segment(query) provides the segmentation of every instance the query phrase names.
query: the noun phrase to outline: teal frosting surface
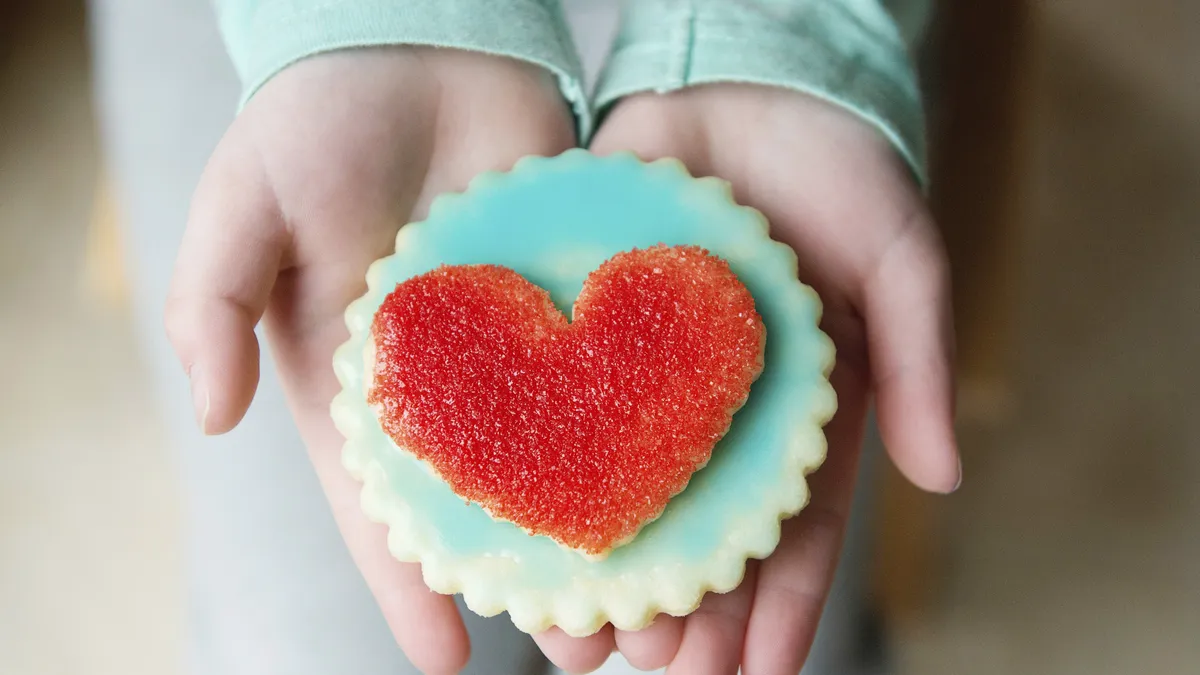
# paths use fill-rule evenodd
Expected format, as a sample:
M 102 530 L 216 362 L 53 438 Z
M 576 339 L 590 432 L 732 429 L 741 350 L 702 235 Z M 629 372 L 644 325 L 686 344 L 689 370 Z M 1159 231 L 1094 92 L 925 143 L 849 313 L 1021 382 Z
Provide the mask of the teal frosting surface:
M 576 149 L 556 158 L 528 158 L 507 174 L 484 174 L 464 194 L 439 197 L 425 221 L 406 226 L 398 237 L 396 254 L 377 262 L 368 273 L 369 292 L 346 312 L 352 335 L 336 367 L 345 389 L 335 406 L 340 427 L 351 427 L 385 471 L 390 488 L 407 502 L 414 520 L 432 526 L 440 556 L 507 559 L 513 583 L 535 588 L 567 587 L 589 578 L 617 578 L 644 573 L 651 568 L 686 566 L 718 554 L 737 525 L 758 518 L 778 539 L 778 519 L 766 501 L 780 480 L 794 481 L 799 474 L 786 465 L 796 461 L 796 444 L 811 444 L 804 473 L 818 466 L 825 450 L 820 426 L 833 412 L 833 394 L 825 379 L 832 362 L 832 344 L 817 328 L 821 306 L 814 292 L 796 280 L 796 259 L 790 248 L 768 239 L 765 222 L 759 212 L 733 204 L 725 183 L 712 179 L 694 179 L 675 161 L 644 163 L 627 154 L 601 158 Z M 494 521 L 478 505 L 466 503 L 414 458 L 394 447 L 364 401 L 362 355 L 375 309 L 395 284 L 443 265 L 490 263 L 508 266 L 546 290 L 567 316 L 586 276 L 613 254 L 660 243 L 699 245 L 724 258 L 752 294 L 767 329 L 764 373 L 753 385 L 748 403 L 734 416 L 730 431 L 713 450 L 712 460 L 668 506 L 662 517 L 645 527 L 636 538 L 601 561 L 590 561 L 544 537 L 529 535 L 510 523 Z M 762 557 L 771 551 L 749 551 Z

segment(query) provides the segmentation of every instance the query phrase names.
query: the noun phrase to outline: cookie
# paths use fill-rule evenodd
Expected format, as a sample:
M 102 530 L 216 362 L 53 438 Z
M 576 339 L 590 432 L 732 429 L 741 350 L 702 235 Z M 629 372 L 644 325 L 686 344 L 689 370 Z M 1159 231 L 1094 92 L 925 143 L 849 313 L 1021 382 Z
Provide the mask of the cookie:
M 818 328 L 821 308 L 817 295 L 797 279 L 797 259 L 790 248 L 771 239 L 763 215 L 735 203 L 726 182 L 691 177 L 677 160 L 643 162 L 629 154 L 600 157 L 575 149 L 557 157 L 522 159 L 510 172 L 481 174 L 464 193 L 436 198 L 426 219 L 399 229 L 395 253 L 370 266 L 366 293 L 345 312 L 350 338 L 335 354 L 334 369 L 343 388 L 333 401 L 332 416 L 346 440 L 342 463 L 363 484 L 362 511 L 389 528 L 388 547 L 397 560 L 419 563 L 432 591 L 462 594 L 469 608 L 485 617 L 507 611 L 517 628 L 534 633 L 555 626 L 574 636 L 590 635 L 607 623 L 628 631 L 645 627 L 658 614 L 687 615 L 707 592 L 729 592 L 741 581 L 747 559 L 767 557 L 779 542 L 781 520 L 799 512 L 809 499 L 805 476 L 818 468 L 826 453 L 822 427 L 837 406 L 828 379 L 834 345 Z M 700 290 L 680 306 L 708 303 L 703 327 L 680 319 L 672 338 L 659 341 L 638 372 L 639 358 L 588 340 L 633 340 L 649 334 L 638 311 L 654 305 L 654 285 L 607 286 L 663 268 L 662 291 L 682 298 L 693 281 Z M 643 434 L 619 427 L 636 415 L 594 415 L 619 408 L 621 396 L 595 393 L 610 385 L 631 390 L 661 424 L 641 420 Z M 435 404 L 399 392 L 417 386 L 452 400 L 472 399 L 439 428 Z M 723 375 L 709 384 L 679 369 L 689 334 L 704 358 L 688 362 Z M 498 377 L 515 366 L 539 372 L 504 395 Z M 429 373 L 428 354 L 393 372 L 393 365 L 421 352 L 420 339 L 441 359 Z M 535 382 L 546 384 L 546 411 L 513 402 L 536 394 Z M 454 325 L 473 325 L 475 348 L 456 342 Z M 538 418 L 525 427 L 505 414 L 519 409 Z M 555 478 L 539 489 L 531 469 Z M 676 378 L 689 393 L 664 393 Z M 727 322 L 740 313 L 751 323 L 741 328 Z M 606 492 L 622 503 L 612 509 L 602 503 Z M 695 407 L 676 416 L 675 400 Z M 700 262 L 716 271 L 692 276 Z M 637 466 L 639 455 L 662 469 Z M 667 274 L 671 263 L 693 271 Z M 607 321 L 608 337 L 592 331 Z M 403 307 L 415 294 L 428 298 Z M 728 355 L 755 351 L 755 359 Z M 504 431 L 483 430 L 499 421 Z M 473 432 L 481 441 L 464 445 Z

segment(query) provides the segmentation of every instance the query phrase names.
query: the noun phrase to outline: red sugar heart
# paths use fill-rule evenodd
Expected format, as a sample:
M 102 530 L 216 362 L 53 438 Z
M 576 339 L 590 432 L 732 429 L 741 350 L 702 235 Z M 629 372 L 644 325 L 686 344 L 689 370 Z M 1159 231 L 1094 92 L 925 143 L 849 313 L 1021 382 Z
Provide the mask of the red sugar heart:
M 572 322 L 556 309 L 547 293 L 508 268 L 488 265 L 443 267 L 401 283 L 385 299 L 373 320 L 374 378 L 367 396 L 391 439 L 431 467 L 459 496 L 483 506 L 490 514 L 591 556 L 600 556 L 633 538 L 640 528 L 660 515 L 669 499 L 684 489 L 693 473 L 705 465 L 762 368 L 765 330 L 750 294 L 722 260 L 697 247 L 658 247 L 617 254 L 589 275 L 576 302 Z

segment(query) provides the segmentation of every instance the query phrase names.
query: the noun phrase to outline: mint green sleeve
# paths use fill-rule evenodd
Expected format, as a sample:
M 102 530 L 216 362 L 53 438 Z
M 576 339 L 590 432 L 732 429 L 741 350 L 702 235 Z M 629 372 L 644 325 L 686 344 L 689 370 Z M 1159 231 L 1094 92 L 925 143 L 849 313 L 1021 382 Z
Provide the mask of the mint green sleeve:
M 632 0 L 625 3 L 620 30 L 596 93 L 596 108 L 602 111 L 623 96 L 644 91 L 666 92 L 698 84 L 722 82 L 755 83 L 794 89 L 844 107 L 877 128 L 906 160 L 922 185 L 926 178 L 924 116 L 906 41 L 918 35 L 928 0 L 883 3 L 878 0 Z
M 582 83 L 582 69 L 558 0 L 215 0 L 220 27 L 228 50 L 243 85 L 243 106 L 265 82 L 289 65 L 308 56 L 345 48 L 404 44 L 449 47 L 510 57 L 545 67 L 556 76 L 562 93 L 574 110 L 581 139 L 590 132 L 591 113 Z

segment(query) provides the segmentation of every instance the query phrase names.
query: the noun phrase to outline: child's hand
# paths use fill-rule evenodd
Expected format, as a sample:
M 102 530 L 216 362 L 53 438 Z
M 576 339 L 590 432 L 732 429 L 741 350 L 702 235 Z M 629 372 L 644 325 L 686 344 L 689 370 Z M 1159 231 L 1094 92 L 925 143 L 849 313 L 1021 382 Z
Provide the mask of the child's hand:
M 942 493 L 954 489 L 961 478 L 952 423 L 952 337 L 949 318 L 947 267 L 936 231 L 906 167 L 879 134 L 846 112 L 805 95 L 756 85 L 711 85 L 664 96 L 649 94 L 627 98 L 613 111 L 592 146 L 599 154 L 631 149 L 647 160 L 670 155 L 682 159 L 694 174 L 718 176 L 732 181 L 737 201 L 759 208 L 771 222 L 773 236 L 793 246 L 800 258 L 800 278 L 815 287 L 825 303 L 823 327 L 836 343 L 839 358 L 832 379 L 840 401 L 837 416 L 826 428 L 830 458 L 811 480 L 813 498 L 801 515 L 786 522 L 780 546 L 766 562 L 749 564 L 744 582 L 734 593 L 708 596 L 697 612 L 684 619 L 662 617 L 641 632 L 608 631 L 577 640 L 555 630 L 538 637 L 549 658 L 569 670 L 588 670 L 604 660 L 615 645 L 636 666 L 649 669 L 672 663 L 671 674 L 727 675 L 742 665 L 744 675 L 798 672 L 810 646 L 832 577 L 848 514 L 869 396 L 874 392 L 882 436 L 896 465 L 917 486 Z
M 426 673 L 457 672 L 468 656 L 467 637 L 451 598 L 427 591 L 418 566 L 398 563 L 388 554 L 383 527 L 369 523 L 359 509 L 360 487 L 339 464 L 343 439 L 331 422 L 328 405 L 339 387 L 331 367 L 332 352 L 348 337 L 342 316 L 347 304 L 365 292 L 364 274 L 370 262 L 392 252 L 398 227 L 422 216 L 430 200 L 441 192 L 460 191 L 481 170 L 510 168 L 516 159 L 529 154 L 554 155 L 574 145 L 573 121 L 549 74 L 516 61 L 447 50 L 391 48 L 331 53 L 294 64 L 265 85 L 230 128 L 213 155 L 195 195 L 168 302 L 166 328 L 191 378 L 198 418 L 206 433 L 223 433 L 236 425 L 247 409 L 257 386 L 259 350 L 253 328 L 263 317 L 293 413 L 348 546 L 405 653 Z

